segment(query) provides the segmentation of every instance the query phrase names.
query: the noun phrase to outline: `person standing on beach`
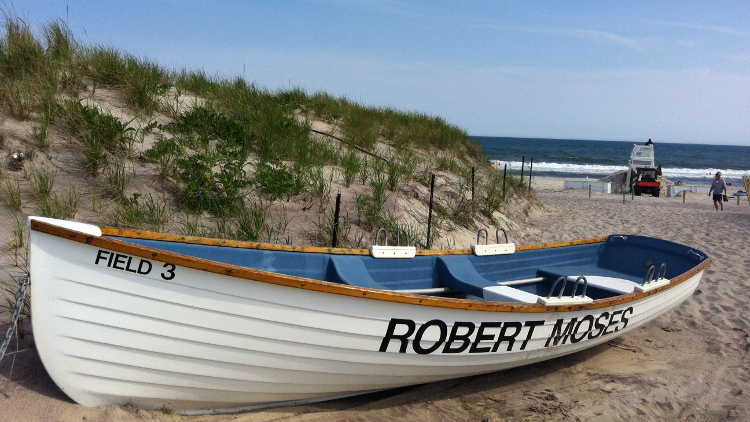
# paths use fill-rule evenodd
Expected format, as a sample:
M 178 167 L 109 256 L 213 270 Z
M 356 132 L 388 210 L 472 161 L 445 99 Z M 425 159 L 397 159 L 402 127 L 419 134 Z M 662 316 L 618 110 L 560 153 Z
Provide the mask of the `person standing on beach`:
M 717 211 L 724 211 L 724 202 L 723 198 L 726 193 L 726 187 L 727 189 L 726 181 L 721 177 L 722 173 L 718 171 L 715 175 L 715 178 L 709 191 L 709 196 L 711 196 L 713 191 L 713 199 L 714 205 Z

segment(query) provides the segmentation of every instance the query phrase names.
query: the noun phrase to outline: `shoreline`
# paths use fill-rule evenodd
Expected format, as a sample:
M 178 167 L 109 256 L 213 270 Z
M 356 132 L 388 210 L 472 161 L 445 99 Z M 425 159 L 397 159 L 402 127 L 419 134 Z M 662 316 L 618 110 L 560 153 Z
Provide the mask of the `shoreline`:
M 531 186 L 532 188 L 532 193 L 543 192 L 560 192 L 564 191 L 565 181 L 588 182 L 601 182 L 601 179 L 586 178 L 539 176 L 532 176 Z M 734 194 L 739 191 L 744 191 L 744 185 L 741 183 L 735 183 L 727 186 L 727 195 L 730 196 L 730 202 L 735 199 Z M 710 188 L 710 183 L 703 184 L 689 183 L 685 183 L 681 186 L 694 186 L 706 188 Z M 681 198 L 681 196 L 665 197 L 666 198 Z M 695 196 L 696 192 L 687 192 Z M 609 195 L 617 195 L 622 196 L 622 194 L 617 194 L 613 193 Z M 707 195 L 699 193 L 697 195 L 702 195 L 707 197 Z M 525 179 L 528 187 L 528 179 Z M 572 191 L 577 189 L 568 189 Z M 625 195 L 630 197 L 630 194 Z

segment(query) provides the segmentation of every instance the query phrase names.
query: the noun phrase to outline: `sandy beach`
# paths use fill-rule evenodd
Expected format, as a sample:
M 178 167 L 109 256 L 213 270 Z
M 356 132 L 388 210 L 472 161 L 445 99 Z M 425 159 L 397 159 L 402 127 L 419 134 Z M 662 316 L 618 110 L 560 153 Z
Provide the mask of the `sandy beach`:
M 73 402 L 49 379 L 33 346 L 28 321 L 25 337 L 17 344 L 14 340 L 0 366 L 0 419 L 8 421 L 72 421 L 93 420 L 214 421 L 223 420 L 246 421 L 383 421 L 387 420 L 426 421 L 588 421 L 651 421 L 674 420 L 699 421 L 750 421 L 750 255 L 750 208 L 746 198 L 729 200 L 725 212 L 716 212 L 708 195 L 696 194 L 673 198 L 636 197 L 571 190 L 563 190 L 562 179 L 535 178 L 533 188 L 539 203 L 510 236 L 516 244 L 533 244 L 604 236 L 616 233 L 653 236 L 693 246 L 709 254 L 716 261 L 706 272 L 697 292 L 684 303 L 654 321 L 605 344 L 569 356 L 513 370 L 303 406 L 268 409 L 239 414 L 192 417 L 125 407 L 86 408 Z

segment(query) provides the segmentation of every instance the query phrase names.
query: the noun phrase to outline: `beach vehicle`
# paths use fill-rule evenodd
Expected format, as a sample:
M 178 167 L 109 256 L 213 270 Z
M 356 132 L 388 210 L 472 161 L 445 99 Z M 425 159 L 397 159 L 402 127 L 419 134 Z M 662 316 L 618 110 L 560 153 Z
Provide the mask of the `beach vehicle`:
M 30 264 L 32 321 L 36 347 L 49 376 L 70 398 L 85 406 L 127 405 L 192 414 L 237 411 L 326 400 L 392 388 L 492 372 L 551 359 L 604 343 L 653 319 L 691 296 L 712 259 L 701 251 L 665 240 L 628 235 L 532 246 L 517 246 L 496 234 L 497 243 L 480 243 L 466 250 L 420 250 L 407 246 L 374 245 L 368 249 L 339 249 L 260 244 L 119 229 L 30 216 Z
M 627 184 L 632 190 L 634 195 L 640 196 L 644 194 L 660 197 L 660 183 L 657 177 L 661 175 L 661 166 L 655 167 L 653 143 L 643 145 L 634 145 L 630 157 Z
M 633 185 L 633 192 L 637 197 L 644 194 L 656 197 L 660 197 L 660 183 L 658 179 L 658 170 L 655 168 L 637 168 L 635 179 Z

